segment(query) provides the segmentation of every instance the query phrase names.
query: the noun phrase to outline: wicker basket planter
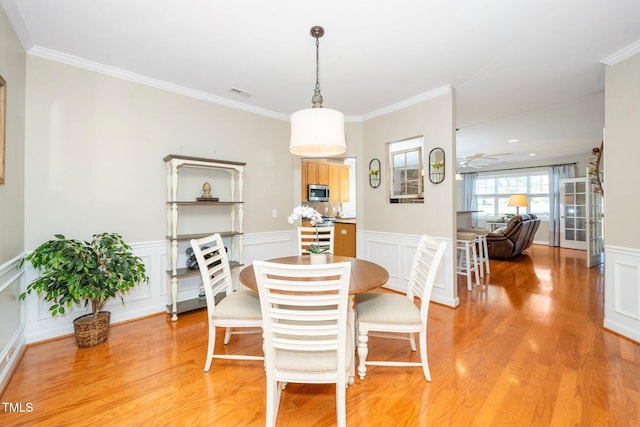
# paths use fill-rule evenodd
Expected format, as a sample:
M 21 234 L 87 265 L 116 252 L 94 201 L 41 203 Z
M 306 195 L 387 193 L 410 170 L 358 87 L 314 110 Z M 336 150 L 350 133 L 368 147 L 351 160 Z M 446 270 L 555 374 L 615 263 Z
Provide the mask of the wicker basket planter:
M 77 318 L 73 321 L 77 345 L 81 348 L 86 348 L 96 346 L 104 342 L 108 339 L 110 328 L 110 312 L 104 311 L 100 311 L 95 319 L 92 313 Z

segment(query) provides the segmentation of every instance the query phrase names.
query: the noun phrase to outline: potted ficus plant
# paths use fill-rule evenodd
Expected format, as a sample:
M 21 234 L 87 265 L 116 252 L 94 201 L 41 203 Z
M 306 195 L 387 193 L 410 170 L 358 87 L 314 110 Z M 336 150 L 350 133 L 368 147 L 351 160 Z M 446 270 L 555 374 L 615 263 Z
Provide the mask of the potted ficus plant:
M 26 260 L 35 268 L 41 270 L 41 275 L 30 283 L 20 296 L 21 300 L 34 291 L 39 295 L 43 295 L 44 300 L 51 303 L 49 308 L 51 315 L 64 314 L 66 309 L 80 303 L 85 307 L 91 304 L 91 314 L 82 315 L 73 321 L 78 347 L 92 347 L 107 340 L 110 326 L 110 312 L 102 310 L 107 300 L 113 297 L 119 297 L 124 305 L 123 295 L 140 282 L 148 282 L 145 266 L 140 258 L 133 255 L 131 249 L 118 233 L 102 233 L 94 235 L 91 241 L 68 239 L 58 233 L 54 238 L 42 244 L 20 262 L 21 267 Z

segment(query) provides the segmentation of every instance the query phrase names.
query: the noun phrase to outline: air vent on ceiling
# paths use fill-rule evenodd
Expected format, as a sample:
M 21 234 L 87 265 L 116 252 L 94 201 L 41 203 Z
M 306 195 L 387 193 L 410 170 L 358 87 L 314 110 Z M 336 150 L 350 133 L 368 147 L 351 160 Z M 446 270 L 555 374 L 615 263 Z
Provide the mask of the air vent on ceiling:
M 230 90 L 230 92 L 247 97 L 252 97 L 254 94 L 251 92 L 237 88 L 233 87 Z

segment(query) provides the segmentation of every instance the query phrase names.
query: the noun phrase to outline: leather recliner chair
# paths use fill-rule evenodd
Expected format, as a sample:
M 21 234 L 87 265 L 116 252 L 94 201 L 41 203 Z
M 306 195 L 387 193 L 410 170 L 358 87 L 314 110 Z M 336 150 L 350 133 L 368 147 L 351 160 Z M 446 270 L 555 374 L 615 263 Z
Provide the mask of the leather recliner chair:
M 501 259 L 509 259 L 519 255 L 531 245 L 534 239 L 535 234 L 540 224 L 540 220 L 533 214 L 517 215 L 511 218 L 504 229 L 496 230 L 495 232 L 487 234 L 488 253 L 490 258 Z

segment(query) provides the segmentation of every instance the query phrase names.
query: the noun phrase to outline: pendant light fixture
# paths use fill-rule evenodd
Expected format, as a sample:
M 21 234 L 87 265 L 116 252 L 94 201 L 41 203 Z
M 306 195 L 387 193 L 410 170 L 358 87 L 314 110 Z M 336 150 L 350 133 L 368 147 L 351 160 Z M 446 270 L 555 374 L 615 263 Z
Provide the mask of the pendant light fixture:
M 320 92 L 319 77 L 319 38 L 324 35 L 324 29 L 319 26 L 313 26 L 310 31 L 311 36 L 316 39 L 316 81 L 311 108 L 298 111 L 291 115 L 291 129 L 290 152 L 296 155 L 306 157 L 325 157 L 338 155 L 346 152 L 346 144 L 344 130 L 344 115 L 339 111 L 323 108 L 323 99 Z

